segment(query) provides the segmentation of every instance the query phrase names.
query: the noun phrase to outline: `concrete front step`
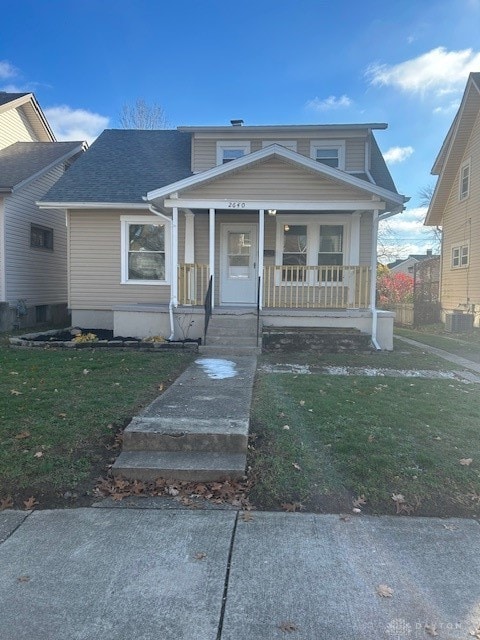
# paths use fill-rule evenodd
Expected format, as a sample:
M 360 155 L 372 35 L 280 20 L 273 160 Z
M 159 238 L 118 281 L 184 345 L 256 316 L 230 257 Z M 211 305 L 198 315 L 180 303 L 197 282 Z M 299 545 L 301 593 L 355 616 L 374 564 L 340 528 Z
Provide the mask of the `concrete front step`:
M 246 455 L 241 453 L 171 452 L 125 451 L 120 454 L 112 468 L 112 472 L 115 477 L 121 476 L 131 480 L 152 481 L 161 478 L 184 481 L 198 481 L 202 482 L 220 480 L 226 478 L 238 479 L 245 475 Z
M 159 416 L 153 417 L 139 416 L 134 418 L 125 430 L 123 436 L 123 451 L 182 451 L 187 452 L 194 451 L 203 452 L 246 453 L 248 441 L 248 419 L 196 418 L 176 418 Z

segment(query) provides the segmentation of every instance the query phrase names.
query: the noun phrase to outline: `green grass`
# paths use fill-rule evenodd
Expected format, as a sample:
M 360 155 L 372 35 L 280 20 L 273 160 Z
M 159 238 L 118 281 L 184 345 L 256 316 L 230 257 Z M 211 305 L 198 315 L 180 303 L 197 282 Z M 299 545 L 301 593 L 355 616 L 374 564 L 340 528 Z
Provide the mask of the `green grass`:
M 418 513 L 425 515 L 475 514 L 479 510 L 480 488 L 480 405 L 477 386 L 441 380 L 318 376 L 279 374 L 261 374 L 257 379 L 251 429 L 255 434 L 250 459 L 254 484 L 251 501 L 265 508 L 277 508 L 283 503 L 300 502 L 313 510 L 351 510 L 353 498 L 364 495 L 367 501 L 366 510 L 375 513 L 396 513 L 391 494 L 403 494 L 407 503 Z M 464 458 L 474 459 L 470 466 L 462 466 L 459 461 Z
M 2 399 L 0 415 L 0 499 L 9 494 L 35 495 L 75 489 L 81 482 L 91 481 L 92 472 L 105 469 L 113 454 L 108 448 L 112 445 L 115 433 L 140 409 L 156 397 L 161 383 L 165 386 L 181 372 L 191 360 L 191 354 L 175 352 L 152 353 L 87 349 L 75 351 L 56 349 L 15 349 L 0 344 L 0 392 Z
M 469 359 L 480 364 L 480 330 L 475 330 L 470 334 L 446 334 L 436 326 L 416 330 L 401 328 L 395 328 L 395 333 L 400 336 L 406 337 L 446 351 L 455 355 Z

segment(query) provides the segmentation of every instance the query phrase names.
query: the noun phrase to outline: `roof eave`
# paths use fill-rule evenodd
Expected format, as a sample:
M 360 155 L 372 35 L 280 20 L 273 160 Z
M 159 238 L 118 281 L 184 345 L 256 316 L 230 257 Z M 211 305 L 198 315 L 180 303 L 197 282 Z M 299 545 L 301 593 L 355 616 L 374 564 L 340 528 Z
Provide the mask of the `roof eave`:
M 129 209 L 148 210 L 150 206 L 146 203 L 136 203 L 114 202 L 73 202 L 63 201 L 59 202 L 51 201 L 37 201 L 36 204 L 40 209 L 117 209 Z
M 79 153 L 85 150 L 85 146 L 83 142 L 82 142 L 68 152 L 57 158 L 53 161 L 44 167 L 40 170 L 29 176 L 25 179 L 13 186 L 13 190 L 17 190 L 22 188 L 34 180 L 40 177 L 52 169 L 56 166 L 68 160 Z

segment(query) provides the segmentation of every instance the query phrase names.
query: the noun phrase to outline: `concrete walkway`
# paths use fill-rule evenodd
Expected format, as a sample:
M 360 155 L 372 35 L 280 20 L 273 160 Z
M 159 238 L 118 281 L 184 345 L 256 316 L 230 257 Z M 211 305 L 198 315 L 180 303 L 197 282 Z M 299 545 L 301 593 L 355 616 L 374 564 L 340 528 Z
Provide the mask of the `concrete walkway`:
M 457 365 L 478 373 L 480 373 L 480 364 L 474 362 L 465 358 L 452 354 L 444 350 L 428 345 L 424 343 L 401 336 L 395 334 L 394 338 L 430 353 L 453 363 Z
M 473 637 L 480 624 L 480 525 L 474 520 L 397 517 L 369 517 L 253 512 L 251 520 L 231 511 L 144 510 L 104 508 L 26 512 L 4 511 L 0 515 L 0 640 L 271 640 L 288 637 L 304 640 L 370 640 L 438 637 L 457 640 Z

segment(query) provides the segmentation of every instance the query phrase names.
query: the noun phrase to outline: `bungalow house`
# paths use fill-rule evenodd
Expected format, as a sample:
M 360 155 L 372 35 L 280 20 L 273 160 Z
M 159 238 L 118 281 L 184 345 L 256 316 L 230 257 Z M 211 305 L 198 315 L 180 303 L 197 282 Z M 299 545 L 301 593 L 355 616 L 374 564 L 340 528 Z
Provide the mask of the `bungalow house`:
M 106 130 L 63 178 L 41 199 L 40 208 L 67 211 L 69 266 L 69 302 L 73 324 L 83 327 L 113 329 L 115 335 L 144 337 L 154 335 L 181 338 L 187 331 L 192 339 L 204 335 L 205 307 L 215 315 L 230 315 L 234 334 L 240 314 L 257 316 L 264 326 L 355 328 L 371 336 L 377 348 L 392 349 L 393 314 L 375 310 L 376 241 L 378 220 L 402 211 L 406 198 L 397 192 L 372 132 L 386 128 L 386 124 L 243 126 L 243 121 L 232 121 L 232 126 L 181 127 L 176 130 Z
M 433 258 L 438 258 L 438 255 L 434 255 L 431 249 L 427 249 L 426 254 L 409 254 L 407 258 L 402 259 L 398 259 L 391 263 L 388 263 L 387 266 L 391 272 L 396 273 L 403 273 L 407 275 L 411 275 L 413 277 L 415 269 L 415 265 L 425 260 L 429 260 Z
M 67 311 L 67 265 L 65 216 L 57 211 L 40 211 L 36 204 L 84 150 L 82 142 L 56 142 L 55 137 L 44 115 L 33 94 L 0 92 L 0 331 L 10 330 L 14 326 L 30 326 L 38 322 L 59 322 L 65 319 Z
M 425 224 L 442 227 L 442 242 L 440 300 L 443 321 L 452 312 L 472 314 L 476 326 L 480 326 L 480 72 L 470 73 L 460 106 L 432 168 L 432 174 L 439 176 L 427 214 Z

